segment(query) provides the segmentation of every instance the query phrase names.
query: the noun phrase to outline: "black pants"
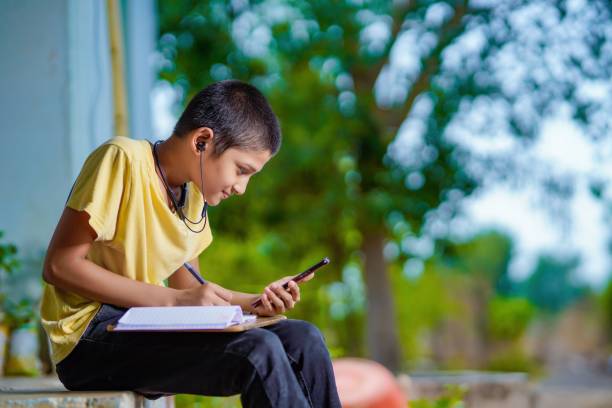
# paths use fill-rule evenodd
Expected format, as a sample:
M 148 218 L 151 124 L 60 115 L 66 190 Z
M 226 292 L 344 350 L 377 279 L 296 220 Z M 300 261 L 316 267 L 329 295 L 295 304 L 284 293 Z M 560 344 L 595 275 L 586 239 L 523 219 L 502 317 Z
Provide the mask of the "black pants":
M 330 357 L 320 332 L 313 324 L 298 320 L 287 320 L 271 326 L 235 333 L 188 333 L 168 332 L 150 333 L 106 332 L 106 326 L 117 321 L 126 310 L 105 303 L 91 322 L 74 350 L 56 366 L 61 382 L 70 390 L 131 390 L 151 398 L 180 393 L 219 396 L 240 394 L 243 407 L 340 407 Z

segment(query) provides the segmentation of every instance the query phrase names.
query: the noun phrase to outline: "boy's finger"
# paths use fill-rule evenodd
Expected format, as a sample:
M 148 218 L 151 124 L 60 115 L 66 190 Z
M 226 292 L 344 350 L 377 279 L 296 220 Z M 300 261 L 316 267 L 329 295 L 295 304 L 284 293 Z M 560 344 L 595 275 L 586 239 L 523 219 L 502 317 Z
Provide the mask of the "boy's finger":
M 216 293 L 215 292 L 212 296 L 212 301 L 213 305 L 224 306 L 228 306 L 230 303 L 223 298 L 216 295 Z
M 260 316 L 270 316 L 270 312 L 266 310 L 263 306 L 261 306 L 255 309 L 255 314 L 259 315 Z
M 261 302 L 263 307 L 266 312 L 273 312 L 273 308 L 267 294 L 264 293 L 261 297 L 262 302 Z
M 266 299 L 267 304 L 266 305 L 266 310 L 269 312 L 267 313 L 271 313 L 275 314 L 276 312 L 276 308 L 271 296 L 270 297 L 270 293 L 266 292 L 264 295 Z
M 299 296 L 299 289 L 298 285 L 294 282 L 290 282 L 288 285 L 288 291 L 294 301 L 296 301 Z
M 289 290 L 294 301 L 296 302 L 300 300 L 300 292 L 299 285 L 293 281 L 289 283 Z
M 315 274 L 314 272 L 308 275 L 304 278 L 299 281 L 301 284 L 301 282 L 305 282 L 310 280 L 314 278 Z
M 227 302 L 231 302 L 232 296 L 231 292 L 221 287 L 218 286 L 214 288 L 215 290 L 215 294 Z
M 265 290 L 274 308 L 277 312 L 282 313 L 285 311 L 285 305 L 283 301 L 277 295 L 274 291 L 268 288 L 265 289 Z
M 292 308 L 294 305 L 294 301 L 291 293 L 279 285 L 274 285 L 273 284 L 272 289 L 277 296 L 281 299 L 285 308 L 288 309 Z
M 282 286 L 283 285 L 288 282 L 290 282 L 293 278 L 292 276 L 288 276 L 276 282 L 277 283 Z

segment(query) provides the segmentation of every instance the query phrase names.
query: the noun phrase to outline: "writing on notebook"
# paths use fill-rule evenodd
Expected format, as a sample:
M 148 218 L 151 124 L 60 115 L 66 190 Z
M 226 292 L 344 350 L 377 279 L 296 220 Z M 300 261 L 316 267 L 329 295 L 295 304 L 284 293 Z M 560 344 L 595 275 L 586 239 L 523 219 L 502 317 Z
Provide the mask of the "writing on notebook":
M 175 307 L 134 307 L 129 309 L 119 320 L 114 330 L 118 331 L 161 330 L 191 330 L 214 329 L 224 329 L 234 325 L 252 322 L 256 320 L 256 315 L 244 314 L 239 306 L 179 306 Z

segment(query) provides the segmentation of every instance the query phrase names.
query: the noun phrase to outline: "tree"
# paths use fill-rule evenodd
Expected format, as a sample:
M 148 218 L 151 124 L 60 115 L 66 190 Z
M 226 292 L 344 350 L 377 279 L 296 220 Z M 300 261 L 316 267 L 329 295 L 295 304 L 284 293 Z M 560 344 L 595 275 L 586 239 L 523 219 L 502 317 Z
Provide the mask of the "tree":
M 231 77 L 251 81 L 267 94 L 281 119 L 285 139 L 283 149 L 267 170 L 270 177 L 253 182 L 251 197 L 224 209 L 216 228 L 228 234 L 254 234 L 264 226 L 280 237 L 278 263 L 288 265 L 296 259 L 328 249 L 339 268 L 360 253 L 367 297 L 367 343 L 371 357 L 397 371 L 401 360 L 384 248 L 399 224 L 413 234 L 427 233 L 440 236 L 456 211 L 458 203 L 491 173 L 507 177 L 517 170 L 511 156 L 499 157 L 474 153 L 462 143 L 463 136 L 503 131 L 527 143 L 537 135 L 539 120 L 563 105 L 593 134 L 609 131 L 609 118 L 600 109 L 610 104 L 609 98 L 591 98 L 583 89 L 584 82 L 608 81 L 611 72 L 609 26 L 611 7 L 607 1 L 592 1 L 578 9 L 554 0 L 524 1 L 358 1 L 237 2 L 213 1 L 200 3 L 185 1 L 160 1 L 162 78 L 180 85 L 186 97 L 212 81 Z M 543 181 L 553 190 L 563 190 L 563 183 L 544 174 Z M 261 227 L 245 226 L 244 213 L 257 220 Z
M 604 325 L 606 340 L 608 344 L 612 344 L 612 278 L 608 283 L 603 293 L 602 293 L 600 301 L 601 313 L 603 317 Z
M 524 284 L 524 292 L 529 300 L 540 309 L 551 314 L 559 312 L 568 306 L 586 295 L 589 291 L 585 284 L 580 282 L 576 279 L 575 272 L 581 260 L 577 257 L 560 258 L 549 255 L 542 255 L 539 259 L 534 271 Z
M 483 366 L 489 357 L 491 341 L 490 334 L 490 327 L 495 323 L 490 320 L 490 313 L 484 312 L 491 308 L 497 297 L 511 294 L 512 281 L 509 277 L 508 269 L 512 253 L 512 241 L 507 235 L 494 231 L 482 233 L 465 242 L 454 243 L 440 240 L 438 244 L 441 248 L 439 258 L 435 259 L 440 265 L 441 272 L 446 271 L 451 274 L 458 274 L 468 277 L 467 292 L 469 300 L 472 305 L 476 338 L 480 352 L 478 365 Z

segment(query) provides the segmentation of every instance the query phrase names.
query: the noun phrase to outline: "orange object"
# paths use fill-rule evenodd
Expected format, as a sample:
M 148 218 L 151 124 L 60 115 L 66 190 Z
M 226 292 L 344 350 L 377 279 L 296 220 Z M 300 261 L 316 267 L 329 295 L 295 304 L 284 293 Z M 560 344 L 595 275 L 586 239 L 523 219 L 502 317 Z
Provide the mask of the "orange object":
M 408 401 L 407 397 L 400 387 L 392 373 L 382 365 L 370 360 L 355 358 L 341 358 L 333 361 L 333 365 L 338 391 L 343 408 L 385 408 L 408 407 Z

